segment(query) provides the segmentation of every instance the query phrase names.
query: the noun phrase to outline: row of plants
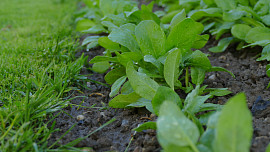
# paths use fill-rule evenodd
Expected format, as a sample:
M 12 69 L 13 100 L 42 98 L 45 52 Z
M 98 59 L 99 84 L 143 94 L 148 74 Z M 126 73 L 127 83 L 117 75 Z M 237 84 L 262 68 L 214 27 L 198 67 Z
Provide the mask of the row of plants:
M 147 129 L 156 129 L 159 142 L 165 151 L 203 151 L 207 152 L 212 151 L 249 151 L 253 132 L 252 125 L 252 116 L 246 104 L 246 99 L 243 93 L 238 94 L 229 100 L 224 106 L 219 104 L 207 103 L 207 100 L 216 96 L 223 96 L 232 93 L 225 88 L 209 88 L 203 84 L 206 72 L 219 71 L 228 72 L 234 77 L 232 73 L 221 67 L 216 67 L 211 65 L 207 55 L 199 50 L 208 42 L 209 35 L 201 33 L 206 31 L 207 26 L 197 21 L 199 20 L 191 17 L 187 18 L 185 10 L 179 10 L 179 5 L 168 5 L 168 10 L 177 8 L 177 12 L 165 14 L 161 11 L 153 12 L 153 2 L 148 5 L 142 5 L 140 9 L 134 1 L 122 0 L 89 0 L 84 3 L 88 6 L 78 13 L 77 24 L 77 30 L 84 33 L 99 34 L 85 38 L 82 44 L 88 49 L 98 46 L 102 46 L 105 50 L 102 56 L 96 56 L 91 61 L 93 71 L 103 73 L 109 70 L 104 79 L 108 84 L 112 85 L 110 95 L 113 99 L 109 102 L 109 106 L 116 108 L 145 107 L 151 112 L 158 116 L 157 122 L 148 122 L 133 130 L 140 131 Z M 181 99 L 175 90 L 183 90 L 187 95 L 185 99 Z M 191 2 L 196 4 L 196 0 Z M 190 0 L 185 3 L 189 4 Z
M 163 24 L 168 24 L 171 18 L 181 10 L 185 10 L 188 16 L 196 21 L 198 21 L 204 25 L 204 32 L 207 32 L 214 36 L 219 41 L 218 45 L 209 49 L 209 51 L 217 53 L 225 51 L 227 47 L 231 44 L 237 44 L 236 50 L 240 50 L 249 47 L 259 46 L 263 47 L 261 55 L 256 61 L 264 61 L 262 60 L 270 61 L 270 17 L 269 0 L 229 0 L 225 1 L 219 0 L 196 0 L 188 1 L 160 0 L 155 1 L 160 5 L 166 7 L 165 11 L 168 13 L 161 18 Z M 266 69 L 267 71 L 267 75 L 270 76 L 268 69 L 269 64 Z M 270 83 L 269 83 L 267 88 L 270 88 Z

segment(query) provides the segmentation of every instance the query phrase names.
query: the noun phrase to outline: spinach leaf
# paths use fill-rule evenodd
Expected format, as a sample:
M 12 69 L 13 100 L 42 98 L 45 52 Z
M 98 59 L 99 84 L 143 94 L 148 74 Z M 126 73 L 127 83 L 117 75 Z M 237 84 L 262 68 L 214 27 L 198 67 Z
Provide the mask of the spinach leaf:
M 117 95 L 118 91 L 119 93 L 120 88 L 126 80 L 128 78 L 125 76 L 123 76 L 121 77 L 115 81 L 111 88 L 111 92 L 110 92 L 109 96 L 112 97 L 116 95 Z
M 261 57 L 256 60 L 259 61 L 265 60 L 270 61 L 270 44 L 269 44 L 263 48 L 262 52 Z
M 134 129 L 133 130 L 133 131 L 142 132 L 144 130 L 151 129 L 156 130 L 157 129 L 156 122 L 147 122 L 143 124 L 142 124 L 138 127 Z
M 270 29 L 265 27 L 256 27 L 251 29 L 250 29 L 246 36 L 245 41 L 246 39 L 246 42 L 250 43 L 254 43 L 258 41 L 266 40 L 270 40 Z
M 164 33 L 160 26 L 155 23 L 155 22 L 151 20 L 148 20 L 140 22 L 137 26 L 136 25 L 135 32 L 136 38 L 139 45 L 144 56 L 145 55 L 153 55 L 156 59 L 164 54 L 165 54 L 165 42 L 166 38 Z
M 218 43 L 218 46 L 213 47 L 208 50 L 215 53 L 224 52 L 232 41 L 233 39 L 233 37 L 229 37 L 221 39 Z
M 118 28 L 113 30 L 108 37 L 111 41 L 118 43 L 128 48 L 130 51 L 139 53 L 141 52 L 138 44 L 135 38 L 134 33 L 135 25 L 133 24 L 128 23 L 128 24 L 123 25 Z
M 102 37 L 98 39 L 98 41 L 99 45 L 107 49 L 119 51 L 120 49 L 119 44 L 112 41 L 107 37 Z
M 169 50 L 175 47 L 182 49 L 190 50 L 193 45 L 195 41 L 196 35 L 200 34 L 203 30 L 204 29 L 202 24 L 194 21 L 193 19 L 189 18 L 187 18 L 175 25 L 171 30 L 166 42 L 166 46 L 167 50 Z
M 248 108 L 246 102 L 246 98 L 244 94 L 240 93 L 229 100 L 223 108 L 219 117 L 216 128 L 216 134 L 214 143 L 214 147 L 215 151 L 224 152 L 229 152 L 227 151 L 234 152 L 244 151 L 248 152 L 251 144 L 252 135 L 253 131 L 252 126 L 252 118 L 251 113 Z
M 109 69 L 110 65 L 108 61 L 101 61 L 103 62 L 94 63 L 92 67 L 92 70 L 99 73 L 104 73 Z
M 196 146 L 195 146 L 199 137 L 199 131 L 196 125 L 191 121 L 187 118 L 185 116 L 183 113 L 177 106 L 174 102 L 170 101 L 164 101 L 160 108 L 160 113 L 159 117 L 157 121 L 157 129 L 158 139 L 162 147 L 166 150 L 171 148 L 169 147 L 173 147 L 177 148 L 174 150 L 178 151 L 183 148 L 188 148 L 190 146 L 193 151 L 198 152 L 198 150 Z
M 125 75 L 126 73 L 125 74 L 125 69 L 124 67 L 121 67 L 114 69 L 107 73 L 104 78 L 106 82 L 106 83 L 111 84 L 112 84 L 119 78 Z
M 189 55 L 185 62 L 186 66 L 199 67 L 206 70 L 212 69 L 210 68 L 212 67 L 210 62 L 207 56 L 205 56 L 207 55 L 198 50 L 194 51 L 191 55 Z
M 215 0 L 216 3 L 219 8 L 221 8 L 226 11 L 227 10 L 232 10 L 236 9 L 237 4 L 235 0 L 224 0 L 226 1 L 222 0 Z
M 139 95 L 134 92 L 131 92 L 133 93 L 122 95 L 124 94 L 121 94 L 115 97 L 109 102 L 109 106 L 113 108 L 126 108 L 126 106 L 135 102 L 142 97 L 139 96 Z
M 182 51 L 181 50 L 176 48 L 177 49 L 171 50 L 171 51 L 168 55 L 165 62 L 164 67 L 164 76 L 165 80 L 169 86 L 173 89 L 174 89 L 175 81 L 178 79 L 179 75 L 179 69 L 180 63 L 182 60 L 181 55 Z
M 139 73 L 134 69 L 133 64 L 132 62 L 128 62 L 126 69 L 127 76 L 132 87 L 135 91 L 138 94 L 142 97 L 149 100 L 152 100 L 159 86 L 159 84 L 144 74 Z
M 196 85 L 199 85 L 203 83 L 205 76 L 205 72 L 207 71 L 201 68 L 195 67 L 191 67 L 191 75 L 192 83 Z
M 233 36 L 242 40 L 245 40 L 245 38 L 248 32 L 251 28 L 249 25 L 243 24 L 236 24 L 232 27 L 231 32 Z
M 186 18 L 186 16 L 185 9 L 182 10 L 182 11 L 177 14 L 173 17 L 170 25 L 171 27 L 171 29 L 174 29 L 172 28 Z
M 159 115 L 159 111 L 160 107 L 164 101 L 168 100 L 171 101 L 175 102 L 181 109 L 182 105 L 182 102 L 180 98 L 176 92 L 175 92 L 170 88 L 162 86 L 160 86 L 157 91 L 153 99 L 152 100 L 153 109 L 155 114 L 158 115 Z

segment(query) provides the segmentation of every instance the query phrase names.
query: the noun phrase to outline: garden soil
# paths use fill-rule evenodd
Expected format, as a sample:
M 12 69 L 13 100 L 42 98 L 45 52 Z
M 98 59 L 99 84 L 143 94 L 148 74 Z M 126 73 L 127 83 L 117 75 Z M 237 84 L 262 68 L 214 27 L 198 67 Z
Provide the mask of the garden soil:
M 72 130 L 59 141 L 59 144 L 65 144 L 80 137 L 85 136 L 115 117 L 115 121 L 76 145 L 76 147 L 92 147 L 94 151 L 98 152 L 109 151 L 117 151 L 122 152 L 126 150 L 133 152 L 153 152 L 160 151 L 161 148 L 157 140 L 155 130 L 148 130 L 135 133 L 132 129 L 145 122 L 152 121 L 156 121 L 157 117 L 153 115 L 144 108 L 122 109 L 114 109 L 109 107 L 107 103 L 111 100 L 109 97 L 110 88 L 106 86 L 90 81 L 85 84 L 89 89 L 81 89 L 81 92 L 77 91 L 73 92 L 72 97 L 79 96 L 85 96 L 73 99 L 70 103 L 83 106 L 85 107 L 69 106 L 63 109 L 64 113 L 62 113 L 55 119 L 56 123 L 55 129 L 59 127 L 60 131 L 53 133 L 49 141 L 50 144 L 59 139 L 72 125 L 77 124 Z M 236 46 L 231 46 L 223 53 L 212 54 L 207 49 L 214 46 L 218 43 L 212 38 L 202 50 L 205 53 L 209 54 L 209 58 L 211 62 L 212 66 L 218 66 L 226 68 L 235 74 L 236 78 L 234 78 L 226 72 L 211 72 L 206 74 L 205 80 L 204 84 L 211 88 L 227 88 L 234 93 L 223 97 L 215 97 L 208 102 L 221 104 L 225 104 L 228 99 L 238 93 L 243 92 L 246 94 L 248 107 L 251 108 L 255 100 L 260 96 L 265 100 L 270 100 L 270 90 L 266 88 L 270 80 L 266 75 L 266 62 L 256 62 L 256 56 L 261 50 L 261 48 L 250 48 L 239 51 L 235 50 Z M 264 152 L 270 140 L 270 115 L 259 118 L 253 117 L 253 123 L 254 131 L 251 150 L 253 152 Z M 103 74 L 94 73 L 86 67 L 80 74 L 93 74 L 87 77 L 92 80 L 105 83 Z M 102 55 L 103 49 L 98 48 L 94 50 L 78 52 L 78 56 L 83 53 L 89 57 L 89 60 L 97 55 Z M 75 118 L 79 115 L 83 115 L 84 119 L 80 122 Z M 93 106 L 93 108 L 85 108 Z

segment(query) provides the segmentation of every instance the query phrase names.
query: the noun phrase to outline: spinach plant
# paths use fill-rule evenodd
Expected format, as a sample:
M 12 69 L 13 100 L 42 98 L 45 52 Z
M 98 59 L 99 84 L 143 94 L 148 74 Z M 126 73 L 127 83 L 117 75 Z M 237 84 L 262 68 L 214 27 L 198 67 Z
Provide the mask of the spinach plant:
M 94 63 L 93 68 L 94 70 L 97 64 L 102 65 L 108 69 L 110 66 L 112 69 L 105 77 L 106 82 L 112 85 L 110 96 L 112 97 L 118 94 L 119 90 L 122 93 L 110 101 L 110 106 L 117 108 L 123 108 L 133 103 L 138 102 L 137 106 L 140 105 L 146 106 L 151 112 L 151 101 L 160 85 L 169 86 L 172 90 L 177 89 L 182 89 L 188 93 L 193 89 L 193 85 L 198 85 L 202 84 L 205 76 L 205 73 L 211 71 L 228 71 L 220 67 L 212 67 L 209 60 L 205 54 L 198 50 L 192 52 L 191 48 L 199 49 L 204 46 L 208 39 L 208 35 L 199 35 L 203 30 L 203 25 L 191 19 L 186 17 L 183 11 L 182 11 L 173 19 L 169 29 L 167 32 L 153 20 L 143 20 L 137 25 L 131 23 L 125 24 L 113 30 L 108 37 L 99 38 L 99 44 L 106 49 L 104 56 L 97 56 L 90 61 L 90 63 Z M 185 79 L 185 86 L 182 86 L 181 79 Z M 191 76 L 191 82 L 188 80 Z
M 111 32 L 114 28 L 117 28 L 122 25 L 128 23 L 126 16 L 131 12 L 137 10 L 138 10 L 136 2 L 131 0 L 89 0 L 84 3 L 88 6 L 84 9 L 80 10 L 77 14 L 77 25 L 76 30 L 81 32 L 84 33 L 96 34 L 107 33 Z M 103 36 L 89 36 L 82 41 L 82 46 L 86 46 L 88 50 L 97 46 L 98 46 L 98 38 L 99 38 Z
M 225 152 L 229 151 L 233 152 L 244 151 L 248 152 L 251 144 L 252 135 L 253 131 L 252 126 L 252 117 L 250 112 L 246 104 L 245 94 L 241 93 L 230 99 L 227 103 L 222 110 L 211 114 L 207 121 L 207 127 L 205 131 L 201 132 L 196 124 L 186 117 L 182 108 L 182 112 L 178 105 L 172 100 L 165 100 L 160 107 L 159 113 L 159 117 L 156 124 L 158 140 L 165 151 L 169 152 L 172 151 L 214 152 Z
M 179 7 L 171 7 L 174 9 L 166 9 L 168 12 L 168 14 L 186 9 L 188 16 L 196 21 L 198 21 L 204 25 L 204 32 L 208 31 L 218 39 L 220 40 L 217 46 L 209 49 L 209 51 L 214 52 L 222 52 L 232 43 L 238 42 L 237 49 L 241 49 L 246 47 L 258 45 L 263 47 L 261 57 L 257 59 L 257 61 L 266 60 L 270 61 L 269 44 L 270 40 L 269 36 L 270 30 L 269 31 L 270 21 L 269 0 L 231 0 L 227 1 L 219 0 L 202 0 L 182 1 L 178 1 L 180 2 L 163 1 L 163 3 L 171 5 L 179 5 Z M 166 22 L 170 21 L 173 17 L 169 17 L 163 16 L 167 18 Z M 226 33 L 232 34 L 230 36 L 226 36 Z M 192 7 L 192 10 L 189 8 Z

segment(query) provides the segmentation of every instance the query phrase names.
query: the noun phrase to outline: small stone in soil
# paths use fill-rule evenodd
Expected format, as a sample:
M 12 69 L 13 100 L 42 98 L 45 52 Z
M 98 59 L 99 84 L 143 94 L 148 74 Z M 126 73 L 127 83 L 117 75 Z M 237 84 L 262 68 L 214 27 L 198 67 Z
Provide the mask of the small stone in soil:
M 253 115 L 253 116 L 258 117 L 256 118 L 262 117 L 270 113 L 270 101 L 266 101 L 262 99 L 263 98 L 259 96 L 256 100 L 252 107 L 251 111 Z
M 126 120 L 122 120 L 122 122 L 121 126 L 125 126 L 129 124 L 127 123 L 130 121 Z
M 216 79 L 216 75 L 214 74 L 210 76 L 209 77 L 210 80 L 215 80 Z
M 77 118 L 78 121 L 83 120 L 85 117 L 82 115 L 78 115 Z

